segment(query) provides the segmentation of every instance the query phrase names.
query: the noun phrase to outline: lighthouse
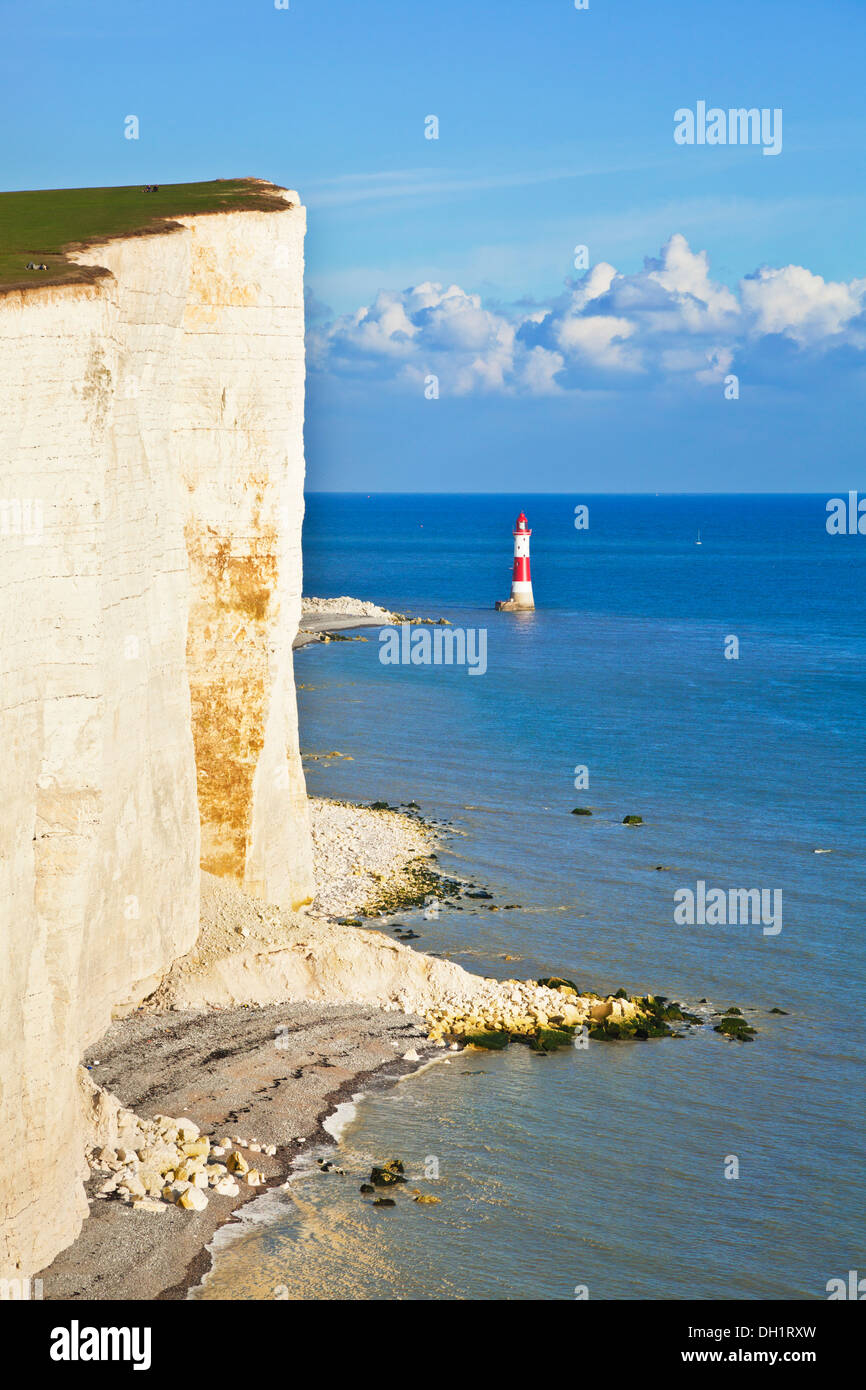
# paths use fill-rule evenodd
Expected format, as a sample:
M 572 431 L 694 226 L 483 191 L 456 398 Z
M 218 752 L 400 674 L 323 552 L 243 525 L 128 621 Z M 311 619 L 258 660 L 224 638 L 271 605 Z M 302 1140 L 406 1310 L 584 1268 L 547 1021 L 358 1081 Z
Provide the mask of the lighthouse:
M 534 604 L 530 568 L 530 538 L 532 533 L 525 515 L 522 510 L 515 523 L 513 531 L 514 543 L 514 551 L 511 596 L 509 600 L 496 602 L 497 611 L 523 611 L 534 610 Z

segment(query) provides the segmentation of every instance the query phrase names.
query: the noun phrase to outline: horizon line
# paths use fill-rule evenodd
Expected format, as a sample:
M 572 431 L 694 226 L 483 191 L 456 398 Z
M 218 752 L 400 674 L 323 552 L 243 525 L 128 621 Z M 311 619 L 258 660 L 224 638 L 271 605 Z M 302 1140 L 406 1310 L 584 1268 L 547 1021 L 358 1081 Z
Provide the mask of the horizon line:
M 577 494 L 578 488 L 566 492 L 550 491 L 511 490 L 494 492 L 475 490 L 440 490 L 432 491 L 385 489 L 375 489 L 369 493 L 360 489 L 304 489 L 304 496 L 354 496 L 358 497 L 391 496 L 434 497 L 440 496 L 493 497 L 529 496 L 534 497 L 571 497 Z M 595 492 L 579 490 L 582 497 L 687 497 L 691 498 L 754 497 L 786 497 L 823 498 L 853 491 L 859 493 L 860 488 L 845 488 L 817 492 L 761 491 L 739 492 L 735 491 L 715 492 L 647 491 L 629 491 Z

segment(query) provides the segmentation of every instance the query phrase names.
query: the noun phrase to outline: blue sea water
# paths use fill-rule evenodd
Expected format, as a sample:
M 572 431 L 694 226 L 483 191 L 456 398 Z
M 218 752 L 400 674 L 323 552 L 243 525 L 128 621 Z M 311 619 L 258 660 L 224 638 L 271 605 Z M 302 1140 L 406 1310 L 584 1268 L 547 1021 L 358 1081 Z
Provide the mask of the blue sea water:
M 421 935 L 417 945 L 501 978 L 564 974 L 588 989 L 658 992 L 691 1004 L 739 1005 L 759 1031 L 753 1044 L 737 1044 L 704 1027 L 677 1041 L 593 1045 L 538 1058 L 520 1046 L 498 1054 L 463 1053 L 364 1099 L 340 1138 L 344 1178 L 309 1173 L 293 1196 L 264 1197 L 257 1220 L 237 1226 L 199 1297 L 265 1297 L 277 1285 L 294 1297 L 571 1299 L 582 1285 L 593 1299 L 824 1298 L 827 1280 L 866 1266 L 863 1219 L 864 784 L 866 780 L 866 536 L 828 536 L 823 496 L 408 496 L 312 495 L 305 524 L 305 594 L 359 596 L 487 632 L 487 673 L 473 677 L 462 667 L 381 665 L 378 639 L 308 648 L 296 655 L 302 748 L 348 752 L 353 760 L 307 763 L 310 793 L 354 800 L 418 801 L 425 816 L 454 823 L 440 864 L 494 893 L 495 913 L 481 900 L 400 917 Z M 759 925 L 676 925 L 672 893 L 701 879 L 710 887 L 781 889 L 782 932 L 766 936 Z M 399 1153 L 414 1180 L 438 1168 L 438 1205 L 371 1210 L 356 1191 L 371 1162 Z M 497 615 L 492 603 L 509 595 L 512 521 L 522 506 L 530 519 L 536 613 Z M 575 504 L 589 505 L 589 529 L 574 529 Z M 588 767 L 589 788 L 575 791 L 575 768 Z M 739 659 L 724 657 L 729 636 L 739 638 Z M 621 824 L 630 812 L 644 817 L 640 828 Z

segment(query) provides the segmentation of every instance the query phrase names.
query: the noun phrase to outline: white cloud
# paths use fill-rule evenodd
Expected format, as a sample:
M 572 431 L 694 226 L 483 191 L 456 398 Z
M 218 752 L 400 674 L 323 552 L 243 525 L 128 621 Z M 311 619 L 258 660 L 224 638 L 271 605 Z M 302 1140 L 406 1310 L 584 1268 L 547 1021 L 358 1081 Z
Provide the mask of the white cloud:
M 639 354 L 628 350 L 624 342 L 635 333 L 635 325 L 625 318 L 607 315 L 583 316 L 571 313 L 552 321 L 553 336 L 566 361 L 629 371 L 642 370 Z
M 662 249 L 661 257 L 647 273 L 647 279 L 660 285 L 668 294 L 690 330 L 697 331 L 725 326 L 738 315 L 739 309 L 736 298 L 726 286 L 715 283 L 710 279 L 708 257 L 705 251 L 693 253 L 684 235 L 676 232 Z
M 480 295 L 429 280 L 402 291 L 380 291 L 369 305 L 309 331 L 312 365 L 343 375 L 391 380 L 416 385 L 432 373 L 439 377 L 442 390 L 457 394 L 501 392 L 538 395 L 624 386 L 661 379 L 704 385 L 718 382 L 736 363 L 738 352 L 753 352 L 769 334 L 789 338 L 793 351 L 820 352 L 843 344 L 866 349 L 861 317 L 866 306 L 866 280 L 830 284 L 805 268 L 763 269 L 741 281 L 737 293 L 712 279 L 706 252 L 693 252 L 684 235 L 676 233 L 637 274 L 620 275 L 610 263 L 598 263 L 545 308 L 485 308 Z
M 800 266 L 790 265 L 781 269 L 763 269 L 740 282 L 740 293 L 743 306 L 752 319 L 752 331 L 758 335 L 783 334 L 804 345 L 811 345 L 840 334 L 850 322 L 863 312 L 866 305 L 866 279 L 855 280 L 849 283 L 830 282 Z

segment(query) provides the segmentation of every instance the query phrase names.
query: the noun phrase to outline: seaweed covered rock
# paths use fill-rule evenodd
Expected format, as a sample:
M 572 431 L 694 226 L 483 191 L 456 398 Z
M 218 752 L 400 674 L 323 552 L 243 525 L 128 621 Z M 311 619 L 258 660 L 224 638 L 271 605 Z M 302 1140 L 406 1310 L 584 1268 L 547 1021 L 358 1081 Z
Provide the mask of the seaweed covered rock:
M 673 1036 L 673 1031 L 662 1018 L 650 1015 L 635 1025 L 632 1034 L 636 1039 L 641 1040 Z
M 554 1028 L 540 1028 L 530 1043 L 533 1050 L 547 1052 L 556 1050 L 562 1047 L 568 1046 L 573 1042 L 574 1028 L 556 1027 Z
M 619 1022 L 610 1022 L 606 1019 L 591 1024 L 589 1030 L 590 1039 L 596 1041 L 618 1041 L 626 1037 L 635 1035 L 635 1029 L 630 1033 L 625 1031 Z
M 395 1159 L 384 1165 L 374 1165 L 371 1170 L 369 1182 L 375 1187 L 385 1187 L 407 1182 L 404 1173 L 404 1164 L 399 1160 Z
M 445 1006 L 429 1009 L 426 1016 L 432 1042 L 457 1048 L 462 1043 L 497 1050 L 516 1040 L 532 1045 L 536 1056 L 572 1042 L 577 1028 L 592 1028 L 591 1035 L 607 1040 L 669 1036 L 668 1020 L 686 1024 L 703 1022 L 663 996 L 629 996 L 622 987 L 612 996 L 602 997 L 592 992 L 581 992 L 577 984 L 566 977 L 555 976 L 520 982 L 516 980 L 485 980 L 473 998 L 445 1000 Z
M 589 1028 L 589 1038 L 599 1041 L 618 1041 L 626 1039 L 646 1040 L 653 1038 L 670 1036 L 672 1031 L 666 1020 L 666 1001 L 664 996 L 647 995 L 624 1001 L 621 996 L 606 1002 L 610 1007 L 593 1007 Z
M 492 1030 L 487 1030 L 463 1034 L 463 1041 L 468 1045 L 491 1050 L 503 1050 L 511 1040 L 511 1034 L 505 1030 Z
M 561 977 L 543 977 L 535 981 L 537 985 L 550 989 L 554 989 L 564 993 L 570 993 L 575 995 L 579 995 L 580 991 L 577 985 L 571 980 Z
M 740 1016 L 728 1014 L 721 1019 L 719 1024 L 715 1025 L 715 1031 L 737 1041 L 746 1042 L 752 1041 L 757 1031 Z
M 680 1020 L 689 1024 L 697 1025 L 703 1022 L 700 1016 L 677 1005 L 671 1007 L 678 1009 L 678 1016 Z

